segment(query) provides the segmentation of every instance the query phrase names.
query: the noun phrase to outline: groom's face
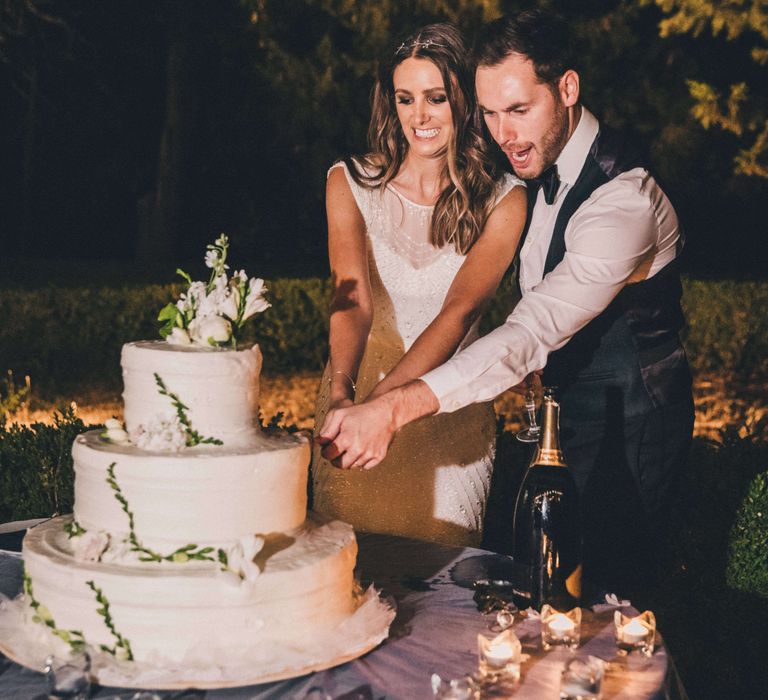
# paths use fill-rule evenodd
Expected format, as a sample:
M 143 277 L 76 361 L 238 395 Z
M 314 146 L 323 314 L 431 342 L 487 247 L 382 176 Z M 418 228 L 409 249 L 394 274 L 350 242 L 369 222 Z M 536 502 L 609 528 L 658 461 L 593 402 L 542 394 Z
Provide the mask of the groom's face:
M 569 137 L 569 122 L 566 98 L 560 89 L 539 81 L 532 62 L 519 54 L 512 54 L 498 65 L 479 67 L 476 74 L 476 89 L 479 106 L 489 131 L 507 157 L 515 172 L 521 178 L 536 178 L 557 159 Z

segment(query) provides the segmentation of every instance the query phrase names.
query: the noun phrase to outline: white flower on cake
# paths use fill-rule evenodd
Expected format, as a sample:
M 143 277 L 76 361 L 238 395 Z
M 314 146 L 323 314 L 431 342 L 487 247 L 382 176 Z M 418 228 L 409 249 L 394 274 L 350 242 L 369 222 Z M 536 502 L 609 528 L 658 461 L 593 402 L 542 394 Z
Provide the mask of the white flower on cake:
M 263 279 L 259 278 L 251 278 L 248 284 L 243 319 L 246 320 L 256 314 L 261 313 L 270 307 L 270 303 L 263 297 L 267 290 Z M 245 273 L 240 270 L 241 280 L 241 284 L 245 285 Z M 238 290 L 238 299 L 239 301 L 241 292 Z
M 220 316 L 211 315 L 201 318 L 196 318 L 190 323 L 189 332 L 192 342 L 197 344 L 206 345 L 214 345 L 226 343 L 230 340 L 232 333 L 232 327 L 230 322 L 226 319 Z
M 131 441 L 127 432 L 126 432 L 122 423 L 113 417 L 105 421 L 105 430 L 101 434 L 102 438 L 116 444 L 127 444 Z
M 104 563 L 123 563 L 127 561 L 136 561 L 139 557 L 132 551 L 130 543 L 126 541 L 117 542 L 111 541 L 108 547 L 101 555 L 100 561 Z
M 141 449 L 151 451 L 178 451 L 187 446 L 187 430 L 181 423 L 177 414 L 161 414 L 153 417 L 147 425 L 139 425 L 131 432 L 130 437 L 131 442 Z
M 265 298 L 266 287 L 262 278 L 249 278 L 243 270 L 235 272 L 229 280 L 227 273 L 229 267 L 226 263 L 228 247 L 228 237 L 223 234 L 206 250 L 205 263 L 212 271 L 208 283 L 193 281 L 187 273 L 181 270 L 176 270 L 188 283 L 188 288 L 175 303 L 170 303 L 159 312 L 158 320 L 162 322 L 160 333 L 170 344 L 183 345 L 188 344 L 219 347 L 229 345 L 234 349 L 243 326 L 247 320 L 269 308 L 270 304 Z
M 192 341 L 189 334 L 185 328 L 174 327 L 166 339 L 170 344 L 181 345 L 190 345 Z
M 224 262 L 224 259 L 218 249 L 210 247 L 206 254 L 205 260 L 206 267 L 218 270 L 230 269 Z M 217 274 L 221 274 L 220 270 Z
M 109 545 L 110 539 L 108 534 L 104 532 L 89 530 L 83 534 L 71 539 L 74 557 L 78 561 L 95 562 L 100 561 L 103 554 Z
M 226 568 L 222 568 L 219 573 L 227 583 L 237 586 L 246 585 L 253 585 L 261 572 L 259 566 L 255 563 L 254 559 L 264 546 L 264 538 L 256 535 L 246 535 L 241 537 L 233 547 L 225 552 L 226 562 Z

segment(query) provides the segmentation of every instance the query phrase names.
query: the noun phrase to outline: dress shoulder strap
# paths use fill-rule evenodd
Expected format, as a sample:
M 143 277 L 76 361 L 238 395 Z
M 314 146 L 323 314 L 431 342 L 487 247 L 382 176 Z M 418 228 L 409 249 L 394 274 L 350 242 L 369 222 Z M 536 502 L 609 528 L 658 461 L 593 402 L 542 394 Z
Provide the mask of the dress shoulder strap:
M 503 173 L 496 184 L 496 193 L 494 202 L 494 206 L 500 202 L 514 187 L 519 186 L 526 187 L 525 181 L 509 173 Z
M 355 181 L 351 174 L 347 165 L 344 161 L 340 160 L 332 165 L 328 171 L 328 176 L 335 168 L 342 168 L 356 203 L 367 225 L 368 225 L 373 215 L 376 204 L 376 200 L 380 194 L 379 190 L 375 188 L 369 188 L 362 186 Z M 355 161 L 358 167 L 361 167 L 358 161 Z

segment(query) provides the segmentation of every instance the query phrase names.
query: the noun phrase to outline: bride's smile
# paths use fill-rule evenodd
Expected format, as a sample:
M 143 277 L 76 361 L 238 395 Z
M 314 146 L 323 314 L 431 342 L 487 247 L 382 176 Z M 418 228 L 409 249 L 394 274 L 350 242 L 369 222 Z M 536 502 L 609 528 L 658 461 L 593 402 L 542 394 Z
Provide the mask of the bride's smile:
M 446 94 L 443 78 L 439 69 L 433 62 L 427 59 L 411 57 L 400 63 L 394 71 L 393 78 L 397 115 L 411 152 L 415 155 L 431 157 L 444 155 L 453 130 L 451 107 Z

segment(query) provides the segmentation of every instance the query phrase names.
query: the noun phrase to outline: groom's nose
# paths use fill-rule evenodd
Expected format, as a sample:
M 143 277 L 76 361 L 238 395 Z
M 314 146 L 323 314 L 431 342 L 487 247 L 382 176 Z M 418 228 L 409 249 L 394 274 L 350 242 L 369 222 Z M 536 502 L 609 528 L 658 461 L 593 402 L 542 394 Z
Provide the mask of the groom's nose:
M 496 129 L 492 131 L 492 135 L 499 145 L 502 146 L 509 142 L 515 142 L 517 138 L 517 131 L 508 115 L 502 113 L 497 120 L 496 125 Z

